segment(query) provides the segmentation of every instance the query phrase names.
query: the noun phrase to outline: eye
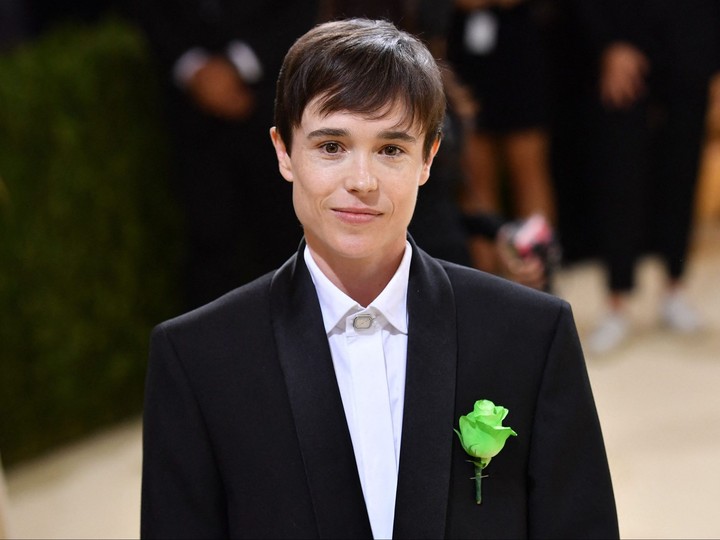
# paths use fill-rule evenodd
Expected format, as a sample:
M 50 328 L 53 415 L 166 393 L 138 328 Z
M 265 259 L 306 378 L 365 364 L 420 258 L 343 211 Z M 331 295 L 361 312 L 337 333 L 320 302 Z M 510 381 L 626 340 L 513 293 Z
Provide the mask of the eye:
M 321 145 L 321 147 L 326 153 L 331 154 L 336 154 L 340 152 L 341 148 L 341 147 L 338 143 L 334 142 L 326 142 Z
M 385 155 L 392 156 L 398 156 L 403 153 L 403 150 L 397 146 L 391 145 L 384 147 L 382 151 Z

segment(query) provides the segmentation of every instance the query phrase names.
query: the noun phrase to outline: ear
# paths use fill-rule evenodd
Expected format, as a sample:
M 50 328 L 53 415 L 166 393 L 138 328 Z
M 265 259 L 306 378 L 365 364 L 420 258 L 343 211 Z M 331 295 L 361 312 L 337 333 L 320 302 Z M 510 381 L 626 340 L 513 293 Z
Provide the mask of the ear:
M 428 158 L 423 165 L 419 185 L 424 185 L 429 178 L 432 163 L 439 149 L 441 142 L 441 137 L 437 136 L 431 147 Z
M 286 146 L 275 126 L 270 129 L 270 137 L 275 150 L 281 175 L 289 182 L 293 182 L 294 178 L 292 170 L 292 162 L 289 154 L 288 154 Z

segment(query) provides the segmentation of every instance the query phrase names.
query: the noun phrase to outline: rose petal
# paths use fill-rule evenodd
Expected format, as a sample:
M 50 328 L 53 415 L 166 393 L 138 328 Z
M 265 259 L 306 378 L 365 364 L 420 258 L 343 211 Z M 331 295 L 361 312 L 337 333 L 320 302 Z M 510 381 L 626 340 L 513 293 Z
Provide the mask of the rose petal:
M 461 443 L 466 452 L 474 457 L 481 458 L 491 458 L 497 455 L 503 448 L 508 437 L 516 434 L 511 428 L 499 426 L 491 426 L 462 417 L 459 420 L 461 437 Z

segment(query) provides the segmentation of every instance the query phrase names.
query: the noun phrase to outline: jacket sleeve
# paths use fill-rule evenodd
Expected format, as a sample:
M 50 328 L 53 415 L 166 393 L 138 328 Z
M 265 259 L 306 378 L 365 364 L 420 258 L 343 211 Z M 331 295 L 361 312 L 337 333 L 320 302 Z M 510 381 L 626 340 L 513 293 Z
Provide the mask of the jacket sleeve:
M 529 537 L 534 538 L 618 538 L 619 534 L 614 496 L 604 443 L 583 355 L 570 307 L 565 303 L 558 318 L 555 335 L 550 347 L 540 387 L 533 426 L 529 462 Z
M 143 455 L 141 517 L 141 538 L 219 538 L 228 536 L 224 492 L 209 436 L 191 385 L 164 326 L 159 326 L 152 333 L 146 388 L 143 429 Z

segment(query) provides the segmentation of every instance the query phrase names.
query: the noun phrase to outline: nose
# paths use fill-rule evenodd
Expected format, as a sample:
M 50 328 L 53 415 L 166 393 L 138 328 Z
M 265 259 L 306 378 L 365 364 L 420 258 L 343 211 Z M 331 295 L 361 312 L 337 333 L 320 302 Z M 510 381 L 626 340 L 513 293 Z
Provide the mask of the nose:
M 366 193 L 371 192 L 377 189 L 378 185 L 377 177 L 374 171 L 371 163 L 371 159 L 359 155 L 355 160 L 352 160 L 351 166 L 347 172 L 346 181 L 346 190 L 359 193 Z

